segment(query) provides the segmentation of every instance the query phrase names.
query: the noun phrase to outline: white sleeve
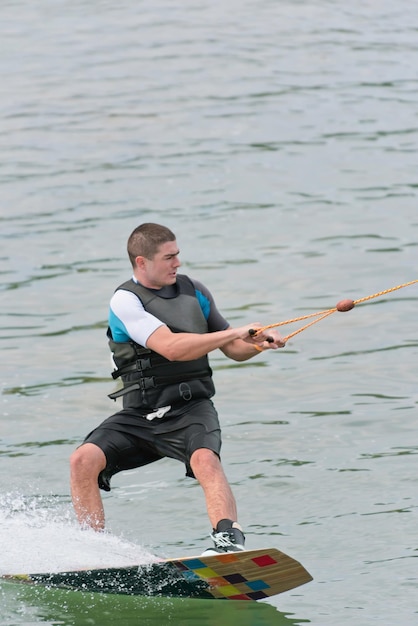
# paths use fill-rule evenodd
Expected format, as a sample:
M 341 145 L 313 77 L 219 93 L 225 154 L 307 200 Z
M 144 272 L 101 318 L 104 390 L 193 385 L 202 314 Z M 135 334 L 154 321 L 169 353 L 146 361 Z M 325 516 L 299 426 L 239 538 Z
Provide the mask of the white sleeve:
M 123 290 L 117 290 L 110 301 L 109 324 L 114 341 L 127 341 L 130 339 L 141 345 L 146 347 L 146 343 L 150 335 L 159 327 L 166 324 L 151 314 L 145 311 L 141 302 L 137 296 L 131 292 Z

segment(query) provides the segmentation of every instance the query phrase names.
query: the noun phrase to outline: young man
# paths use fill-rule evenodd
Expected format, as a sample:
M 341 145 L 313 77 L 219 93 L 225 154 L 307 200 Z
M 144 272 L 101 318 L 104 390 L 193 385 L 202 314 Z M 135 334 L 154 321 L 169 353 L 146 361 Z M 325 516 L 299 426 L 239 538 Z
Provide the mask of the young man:
M 147 222 L 135 229 L 128 239 L 128 253 L 133 269 L 133 278 L 118 287 L 110 302 L 108 337 L 116 369 L 112 375 L 115 379 L 121 377 L 124 387 L 109 397 L 123 399 L 123 409 L 111 416 L 89 434 L 71 458 L 71 484 L 73 503 L 80 524 L 99 530 L 104 530 L 104 511 L 99 489 L 110 491 L 110 478 L 117 472 L 142 466 L 168 456 L 185 463 L 186 475 L 197 479 L 204 491 L 208 515 L 213 529 L 214 552 L 244 550 L 244 535 L 237 521 L 236 503 L 220 462 L 221 434 L 217 413 L 211 399 L 215 392 L 207 353 L 220 348 L 226 356 L 237 361 L 244 361 L 265 350 L 283 347 L 284 343 L 277 332 L 250 334 L 249 330 L 261 328 L 256 322 L 233 329 L 218 311 L 211 294 L 200 282 L 177 273 L 180 266 L 179 251 L 175 236 L 167 227 Z

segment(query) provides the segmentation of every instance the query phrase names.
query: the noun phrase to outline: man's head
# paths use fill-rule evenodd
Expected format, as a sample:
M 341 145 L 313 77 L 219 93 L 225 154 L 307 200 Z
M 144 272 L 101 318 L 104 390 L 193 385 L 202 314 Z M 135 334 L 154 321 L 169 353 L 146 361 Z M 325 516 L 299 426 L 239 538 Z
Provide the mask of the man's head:
M 175 241 L 176 237 L 172 231 L 166 227 L 155 223 L 145 223 L 135 228 L 128 239 L 127 248 L 128 254 L 134 270 L 136 265 L 136 258 L 140 256 L 145 258 L 151 260 L 158 251 L 161 244 L 171 241 Z
M 158 289 L 176 282 L 177 269 L 181 266 L 178 257 L 179 251 L 177 245 L 175 236 L 171 230 L 164 226 L 152 223 L 145 223 L 136 228 L 131 234 L 128 240 L 128 254 L 134 270 L 134 274 L 141 284 L 149 288 Z

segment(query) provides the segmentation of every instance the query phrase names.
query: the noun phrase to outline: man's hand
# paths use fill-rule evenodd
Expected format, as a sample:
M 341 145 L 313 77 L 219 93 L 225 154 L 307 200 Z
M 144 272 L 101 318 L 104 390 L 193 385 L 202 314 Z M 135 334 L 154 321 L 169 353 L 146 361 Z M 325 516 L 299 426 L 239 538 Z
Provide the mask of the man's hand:
M 244 332 L 242 338 L 245 342 L 259 347 L 263 349 L 275 349 L 284 347 L 286 343 L 283 337 L 276 331 L 271 329 L 261 330 L 261 326 L 258 322 L 241 328 Z

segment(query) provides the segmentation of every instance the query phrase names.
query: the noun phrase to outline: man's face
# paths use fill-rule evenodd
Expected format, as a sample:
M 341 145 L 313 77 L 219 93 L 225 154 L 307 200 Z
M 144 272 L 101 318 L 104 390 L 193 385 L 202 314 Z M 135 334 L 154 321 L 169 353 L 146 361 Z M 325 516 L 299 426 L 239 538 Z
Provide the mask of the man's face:
M 142 269 L 140 281 L 148 288 L 159 289 L 165 286 L 173 284 L 176 282 L 177 271 L 181 264 L 178 257 L 179 251 L 176 241 L 171 241 L 163 244 L 159 247 L 158 251 L 151 260 L 140 256 L 137 260 L 141 259 L 141 264 Z

